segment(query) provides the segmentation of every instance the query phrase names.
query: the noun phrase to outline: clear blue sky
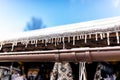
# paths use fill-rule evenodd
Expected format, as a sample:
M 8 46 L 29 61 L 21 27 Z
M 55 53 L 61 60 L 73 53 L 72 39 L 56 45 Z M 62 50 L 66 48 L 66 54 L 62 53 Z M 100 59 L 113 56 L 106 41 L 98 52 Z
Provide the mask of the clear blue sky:
M 0 0 L 0 33 L 2 34 L 7 33 L 22 32 L 28 21 L 29 22 L 31 18 L 31 17 L 36 16 L 34 17 L 42 18 L 42 19 L 44 23 L 47 27 L 52 27 L 67 24 L 75 23 L 92 20 L 104 18 L 118 16 L 120 16 L 120 0 Z

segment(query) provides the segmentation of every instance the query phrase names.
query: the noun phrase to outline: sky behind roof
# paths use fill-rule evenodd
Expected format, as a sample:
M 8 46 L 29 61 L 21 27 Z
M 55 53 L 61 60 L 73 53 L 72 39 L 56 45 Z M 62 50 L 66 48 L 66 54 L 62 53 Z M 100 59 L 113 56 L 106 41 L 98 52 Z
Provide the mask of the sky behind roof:
M 7 33 L 11 33 L 22 32 L 28 21 L 29 22 L 31 19 L 31 17 L 37 17 L 42 19 L 44 24 L 48 27 L 52 27 L 62 25 L 75 23 L 79 23 L 80 22 L 94 20 L 104 18 L 112 17 L 116 16 L 120 16 L 120 0 L 0 0 L 0 33 L 2 34 Z

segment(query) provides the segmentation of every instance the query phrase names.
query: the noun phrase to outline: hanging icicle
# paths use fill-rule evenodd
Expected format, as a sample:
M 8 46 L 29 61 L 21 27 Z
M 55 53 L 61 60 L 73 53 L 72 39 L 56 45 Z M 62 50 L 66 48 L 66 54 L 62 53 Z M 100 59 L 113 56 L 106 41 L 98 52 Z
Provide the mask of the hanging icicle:
M 119 34 L 120 33 L 116 32 L 117 44 L 119 44 Z
M 87 34 L 85 34 L 85 43 L 87 43 Z
M 73 45 L 75 45 L 75 36 L 73 36 Z
M 54 38 L 51 38 L 51 43 L 55 42 L 54 41 Z
M 44 39 L 42 39 L 42 43 L 44 43 Z
M 104 34 L 100 33 L 100 38 L 103 39 L 103 35 Z
M 29 40 L 26 40 L 25 45 L 25 47 L 27 47 L 29 43 Z
M 82 35 L 78 36 L 81 38 L 79 39 L 82 39 Z
M 87 80 L 86 75 L 86 73 L 85 62 L 79 62 L 79 80 Z
M 35 40 L 35 47 L 37 47 L 38 40 Z
M 63 36 L 62 40 L 63 44 L 63 49 L 65 49 L 65 41 Z
M 55 47 L 57 43 L 56 37 L 55 40 Z
M 2 41 L 0 44 L 0 51 L 2 49 L 3 45 Z
M 103 38 L 105 38 L 105 33 L 103 33 Z
M 31 44 L 35 44 L 37 42 L 35 40 L 31 40 Z
M 81 39 L 84 39 L 84 35 L 81 35 Z
M 70 35 L 68 38 L 68 43 L 70 43 Z
M 110 43 L 109 32 L 107 32 L 107 44 L 110 45 Z
M 77 40 L 79 40 L 79 36 L 77 34 Z
M 14 49 L 14 45 L 15 46 L 13 42 L 12 45 L 11 51 L 15 50 Z
M 98 40 L 98 34 L 97 33 L 95 34 L 96 40 L 97 42 Z
M 89 39 L 91 39 L 91 35 L 93 34 L 89 34 Z
M 45 46 L 47 46 L 48 39 L 45 39 Z
M 60 36 L 59 40 L 60 44 L 62 40 L 61 41 L 62 38 Z

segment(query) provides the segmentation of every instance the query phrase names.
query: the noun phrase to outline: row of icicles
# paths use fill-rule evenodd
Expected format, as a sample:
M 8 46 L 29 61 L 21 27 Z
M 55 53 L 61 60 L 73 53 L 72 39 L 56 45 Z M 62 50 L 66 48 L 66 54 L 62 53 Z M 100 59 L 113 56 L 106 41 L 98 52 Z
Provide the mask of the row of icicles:
M 60 44 L 62 41 L 63 45 L 63 50 L 65 47 L 65 37 L 59 37 L 55 38 L 48 38 L 44 39 L 40 40 L 42 39 L 37 40 L 39 39 L 35 40 L 36 39 L 32 40 L 34 39 L 30 40 L 25 40 L 19 41 L 24 45 L 25 45 L 26 48 L 29 43 L 34 44 L 35 44 L 35 47 L 37 47 L 37 42 L 39 41 L 43 41 L 41 42 L 45 44 L 46 47 L 47 45 L 47 43 L 54 43 L 55 45 L 55 46 Z M 93 34 L 85 34 L 83 35 L 76 35 L 72 36 L 73 40 L 72 38 L 73 44 L 74 45 L 75 45 L 75 41 L 77 40 L 84 39 L 84 42 L 87 43 L 87 38 L 91 39 L 91 35 Z M 110 32 L 106 32 L 108 33 L 95 33 L 95 38 L 97 42 L 98 40 L 98 35 L 100 35 L 100 39 L 102 39 L 106 37 L 107 39 L 107 44 L 110 45 Z M 13 41 L 12 43 L 12 47 L 11 51 L 15 50 L 14 49 L 14 46 L 17 46 L 18 41 Z M 116 34 L 117 44 L 119 44 L 119 34 L 117 31 Z M 1 42 L 0 49 L 1 50 L 4 44 L 5 43 Z M 71 40 L 71 36 L 68 37 L 68 42 L 72 41 Z

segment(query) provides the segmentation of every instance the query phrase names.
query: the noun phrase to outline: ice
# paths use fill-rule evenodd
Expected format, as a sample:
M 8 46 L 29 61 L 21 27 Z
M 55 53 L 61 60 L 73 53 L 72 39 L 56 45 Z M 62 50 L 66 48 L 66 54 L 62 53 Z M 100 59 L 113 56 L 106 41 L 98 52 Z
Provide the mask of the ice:
M 51 38 L 51 43 L 55 42 L 54 41 L 54 38 Z
M 117 44 L 119 44 L 119 34 L 120 33 L 116 32 Z
M 104 34 L 100 33 L 100 38 L 103 39 L 103 35 Z
M 55 37 L 55 47 L 57 42 L 57 41 Z
M 68 42 L 70 42 L 70 35 L 68 38 Z
M 79 36 L 77 36 L 77 40 L 79 40 Z
M 103 33 L 103 38 L 105 38 L 105 33 Z
M 78 36 L 81 38 L 79 39 L 82 39 L 82 35 Z
M 87 34 L 85 34 L 85 43 L 87 43 Z
M 0 51 L 2 49 L 3 43 L 1 41 L 0 46 Z
M 81 39 L 84 39 L 84 35 L 81 35 Z
M 37 47 L 38 40 L 35 40 L 35 47 Z
M 97 33 L 95 34 L 96 40 L 97 42 L 98 40 L 98 34 Z
M 15 50 L 14 49 L 14 45 L 15 46 L 13 42 L 12 45 L 11 51 Z
M 107 44 L 110 45 L 110 43 L 109 32 L 107 32 Z
M 63 49 L 65 49 L 65 45 L 64 36 L 62 39 L 63 45 Z
M 75 45 L 75 36 L 73 36 L 73 45 Z
M 89 34 L 89 39 L 91 39 L 91 34 Z

